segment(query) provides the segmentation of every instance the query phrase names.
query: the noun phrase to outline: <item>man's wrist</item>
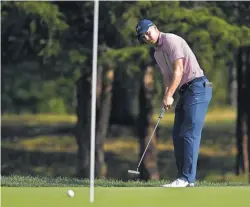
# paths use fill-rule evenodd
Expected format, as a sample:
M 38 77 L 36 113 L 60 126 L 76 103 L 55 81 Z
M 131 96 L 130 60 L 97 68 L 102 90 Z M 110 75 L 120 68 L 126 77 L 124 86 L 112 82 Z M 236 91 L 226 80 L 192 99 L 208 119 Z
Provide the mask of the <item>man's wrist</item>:
M 165 97 L 172 97 L 173 96 L 169 90 L 165 93 Z

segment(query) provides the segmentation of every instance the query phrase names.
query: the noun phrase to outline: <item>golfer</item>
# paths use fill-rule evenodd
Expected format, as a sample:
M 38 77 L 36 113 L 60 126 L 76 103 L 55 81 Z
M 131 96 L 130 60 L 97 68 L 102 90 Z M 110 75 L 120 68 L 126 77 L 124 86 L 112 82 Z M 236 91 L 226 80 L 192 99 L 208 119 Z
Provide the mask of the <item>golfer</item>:
M 144 19 L 139 22 L 136 27 L 137 36 L 139 41 L 155 45 L 154 57 L 160 69 L 163 76 L 165 88 L 163 102 L 163 107 L 167 110 L 171 107 L 174 101 L 173 96 L 176 91 L 181 95 L 175 109 L 175 119 L 172 133 L 177 170 L 177 175 L 176 180 L 168 184 L 163 185 L 163 187 L 189 187 L 194 186 L 196 177 L 197 165 L 201 135 L 207 110 L 212 97 L 212 83 L 208 81 L 194 54 L 185 40 L 179 36 L 171 33 L 162 33 L 150 20 Z

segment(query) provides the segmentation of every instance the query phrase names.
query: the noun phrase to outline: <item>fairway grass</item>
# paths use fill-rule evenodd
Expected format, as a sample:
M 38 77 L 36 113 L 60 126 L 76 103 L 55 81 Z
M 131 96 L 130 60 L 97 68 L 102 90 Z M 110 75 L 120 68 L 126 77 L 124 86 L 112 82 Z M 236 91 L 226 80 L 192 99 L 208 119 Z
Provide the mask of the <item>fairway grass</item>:
M 159 207 L 168 207 L 166 206 L 175 207 L 208 207 L 215 206 L 236 207 L 234 206 L 246 207 L 250 205 L 250 187 L 203 187 L 171 189 L 170 188 L 152 187 L 95 187 L 95 203 L 89 203 L 89 187 L 6 187 L 2 187 L 2 207 L 15 207 L 19 206 L 32 207 L 53 207 L 57 206 L 62 207 L 86 207 L 90 206 L 97 207 L 152 207 L 156 206 Z M 75 192 L 75 196 L 71 198 L 67 196 L 67 190 L 71 189 Z
M 42 113 L 38 114 L 2 114 L 1 117 L 2 122 L 6 124 L 19 124 L 17 125 L 24 124 L 30 126 L 38 125 L 65 124 L 65 123 L 70 124 L 75 124 L 77 120 L 77 118 L 75 114 L 51 114 Z M 208 123 L 212 123 L 220 121 L 231 120 L 235 120 L 236 118 L 236 108 L 227 107 L 225 108 L 210 108 L 206 117 L 206 122 Z M 173 109 L 169 111 L 168 111 L 161 121 L 160 125 L 165 124 L 172 124 L 174 119 L 174 111 Z M 155 122 L 158 119 L 159 113 L 161 109 L 159 108 L 155 108 L 154 118 Z

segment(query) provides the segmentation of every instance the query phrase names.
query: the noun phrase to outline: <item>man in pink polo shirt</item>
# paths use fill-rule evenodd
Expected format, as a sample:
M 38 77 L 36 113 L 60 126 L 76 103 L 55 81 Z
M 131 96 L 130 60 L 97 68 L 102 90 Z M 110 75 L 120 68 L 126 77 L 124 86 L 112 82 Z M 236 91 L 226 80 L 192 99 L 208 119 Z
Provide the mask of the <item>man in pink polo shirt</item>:
M 163 101 L 163 107 L 168 110 L 172 105 L 174 101 L 173 96 L 176 91 L 181 95 L 175 109 L 175 116 L 174 125 L 172 133 L 177 169 L 177 178 L 169 184 L 162 185 L 165 187 L 185 187 L 194 186 L 196 177 L 197 165 L 201 135 L 207 110 L 212 97 L 212 83 L 208 81 L 194 54 L 185 40 L 179 36 L 171 33 L 164 33 L 158 30 L 158 29 L 150 20 L 144 19 L 137 24 L 136 29 L 138 40 L 145 43 L 153 44 L 155 47 L 154 57 L 162 73 L 165 87 L 165 91 Z

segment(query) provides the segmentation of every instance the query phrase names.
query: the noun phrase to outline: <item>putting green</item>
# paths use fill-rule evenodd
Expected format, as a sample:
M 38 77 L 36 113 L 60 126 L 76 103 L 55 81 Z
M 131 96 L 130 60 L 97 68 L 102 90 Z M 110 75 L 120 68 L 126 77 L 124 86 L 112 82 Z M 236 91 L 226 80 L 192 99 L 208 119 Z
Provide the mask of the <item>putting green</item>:
M 250 187 L 203 187 L 171 189 L 169 188 L 143 187 L 137 187 L 133 188 L 129 187 L 95 187 L 95 203 L 89 203 L 89 188 L 85 187 L 74 187 L 70 188 L 62 187 L 1 187 L 2 199 L 2 207 L 15 207 L 19 206 L 32 207 L 53 207 L 57 206 L 62 207 L 86 207 L 91 206 L 95 207 L 99 206 L 106 207 L 156 207 L 168 207 L 196 207 L 221 206 L 232 207 L 239 206 L 241 207 L 250 206 Z M 75 196 L 71 198 L 67 196 L 67 190 L 70 189 L 74 190 Z

